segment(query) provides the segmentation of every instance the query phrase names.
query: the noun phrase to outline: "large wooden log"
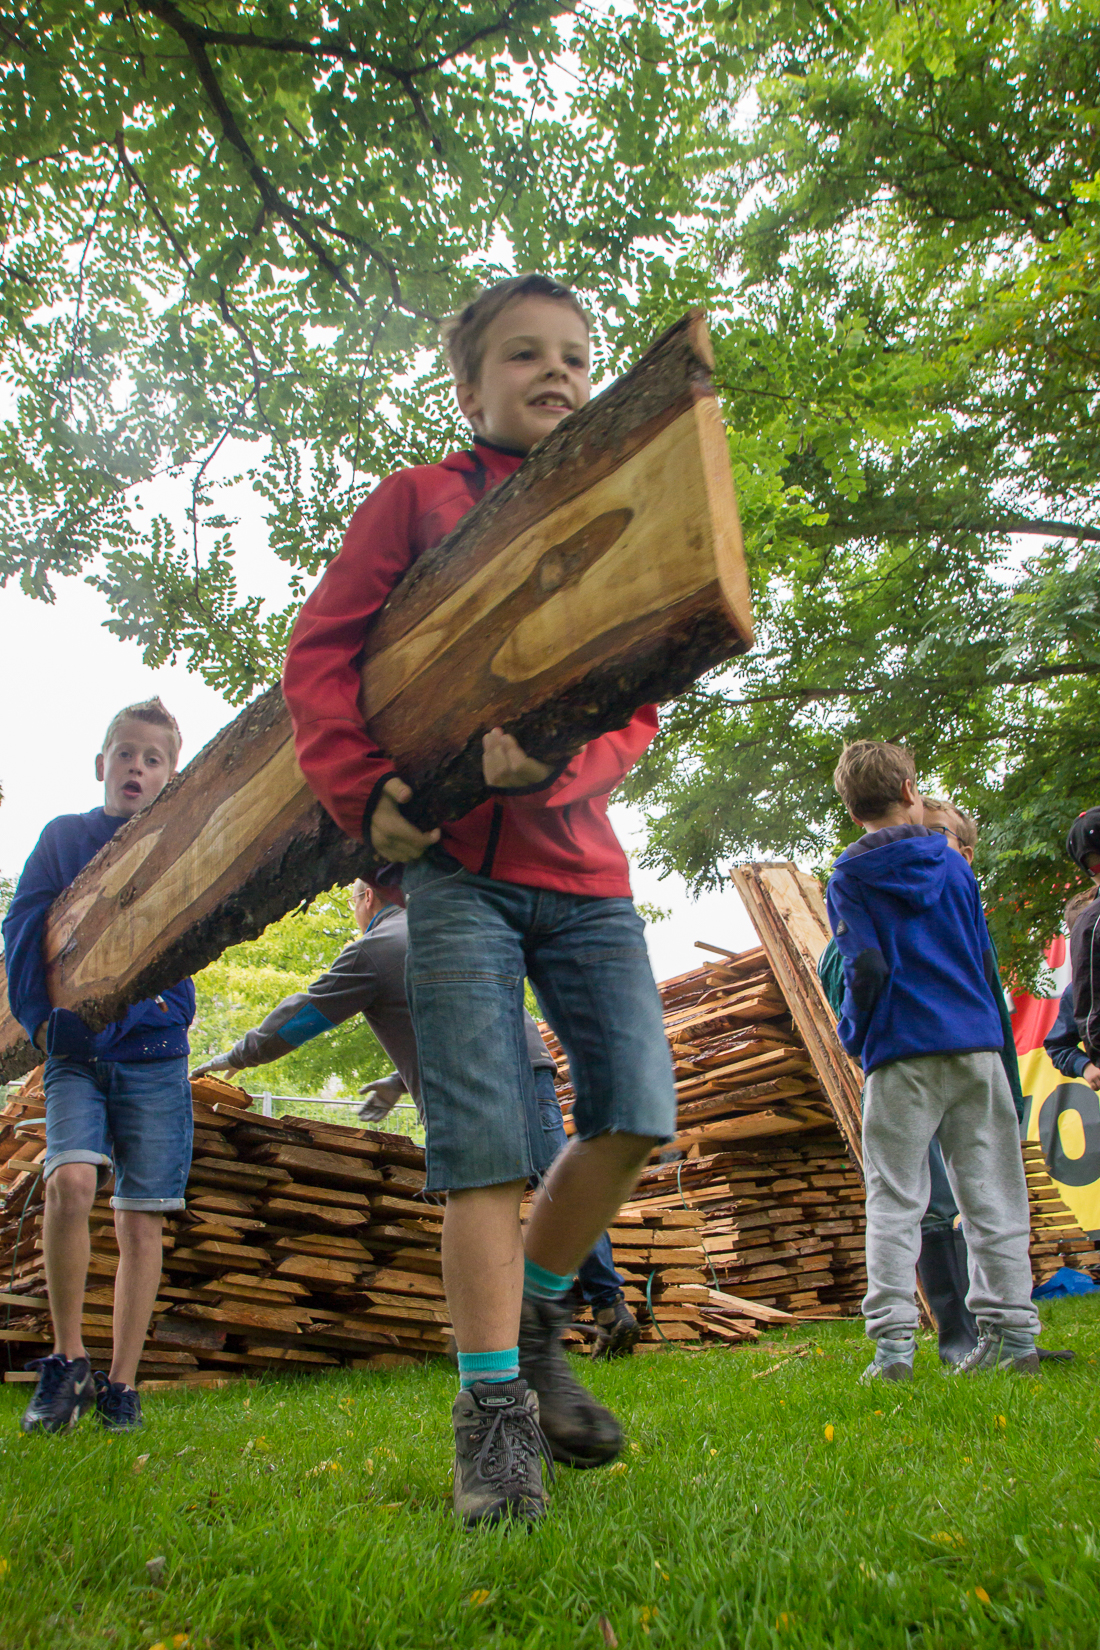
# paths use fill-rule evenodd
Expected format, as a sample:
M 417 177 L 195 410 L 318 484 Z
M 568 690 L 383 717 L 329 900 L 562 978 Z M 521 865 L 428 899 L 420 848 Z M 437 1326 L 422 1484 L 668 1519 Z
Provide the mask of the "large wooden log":
M 694 312 L 662 336 L 631 371 L 541 442 L 513 477 L 474 507 L 445 541 L 424 555 L 392 594 L 366 640 L 362 703 L 368 728 L 417 792 L 407 811 L 421 825 L 457 817 L 486 797 L 480 766 L 480 736 L 493 725 L 506 725 L 532 754 L 552 762 L 592 736 L 624 725 L 640 703 L 674 697 L 706 670 L 752 644 L 749 602 L 726 440 L 710 380 L 712 358 L 702 316 Z M 343 837 L 314 800 L 296 763 L 288 718 L 277 688 L 249 705 L 144 811 L 126 824 L 51 907 L 44 942 L 51 999 L 100 1029 L 138 999 L 154 995 L 325 888 L 350 879 L 370 864 L 370 850 Z M 0 1017 L 0 1078 L 13 1077 L 37 1062 L 30 1045 L 9 1013 Z

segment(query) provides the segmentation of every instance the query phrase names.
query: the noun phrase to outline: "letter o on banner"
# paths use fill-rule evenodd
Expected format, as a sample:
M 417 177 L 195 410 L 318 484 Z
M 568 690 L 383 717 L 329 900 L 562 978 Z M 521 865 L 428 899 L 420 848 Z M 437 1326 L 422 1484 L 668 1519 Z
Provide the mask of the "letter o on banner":
M 1100 1179 L 1100 1096 L 1086 1084 L 1072 1081 L 1058 1084 L 1042 1101 L 1038 1125 L 1039 1140 L 1048 1170 L 1053 1179 L 1066 1186 L 1079 1187 L 1088 1186 Z M 1066 1112 L 1077 1114 L 1084 1137 L 1084 1149 L 1080 1156 L 1072 1157 L 1065 1150 L 1059 1125 L 1059 1118 Z

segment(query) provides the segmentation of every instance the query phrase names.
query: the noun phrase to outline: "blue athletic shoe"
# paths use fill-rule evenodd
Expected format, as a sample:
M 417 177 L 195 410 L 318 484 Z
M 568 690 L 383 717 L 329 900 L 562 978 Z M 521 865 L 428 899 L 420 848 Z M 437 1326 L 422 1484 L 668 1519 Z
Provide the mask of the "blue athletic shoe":
M 34 1394 L 21 1420 L 22 1431 L 29 1433 L 39 1431 L 53 1433 L 71 1430 L 95 1402 L 95 1390 L 87 1357 L 68 1360 L 62 1355 L 55 1353 L 26 1363 L 27 1370 L 38 1370 L 38 1380 Z
M 135 1431 L 144 1425 L 139 1395 L 134 1388 L 120 1382 L 111 1382 L 106 1374 L 97 1370 L 94 1377 L 97 1418 L 104 1428 L 112 1432 Z

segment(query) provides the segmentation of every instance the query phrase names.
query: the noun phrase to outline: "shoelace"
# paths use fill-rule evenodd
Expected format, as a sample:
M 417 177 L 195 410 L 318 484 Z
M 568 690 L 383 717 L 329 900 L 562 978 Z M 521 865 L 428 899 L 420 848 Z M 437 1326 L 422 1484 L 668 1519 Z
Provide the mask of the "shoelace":
M 57 1354 L 52 1354 L 30 1361 L 24 1366 L 27 1371 L 39 1371 L 39 1389 L 36 1395 L 36 1401 L 40 1406 L 51 1403 L 55 1399 L 64 1380 L 67 1368 L 66 1360 Z
M 522 1482 L 528 1464 L 540 1456 L 548 1467 L 551 1483 L 556 1478 L 556 1472 L 548 1441 L 531 1412 L 521 1405 L 512 1409 L 497 1411 L 483 1438 L 477 1461 L 478 1474 L 487 1482 L 503 1485 Z

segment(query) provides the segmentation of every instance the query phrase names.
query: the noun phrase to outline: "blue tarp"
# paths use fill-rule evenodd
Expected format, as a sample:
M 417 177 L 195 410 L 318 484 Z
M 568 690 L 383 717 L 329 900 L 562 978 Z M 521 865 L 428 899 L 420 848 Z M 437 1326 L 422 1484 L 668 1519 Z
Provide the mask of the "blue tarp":
M 1062 1296 L 1086 1294 L 1092 1292 L 1100 1292 L 1100 1288 L 1087 1273 L 1063 1266 L 1042 1284 L 1033 1289 L 1032 1299 L 1042 1300 Z

